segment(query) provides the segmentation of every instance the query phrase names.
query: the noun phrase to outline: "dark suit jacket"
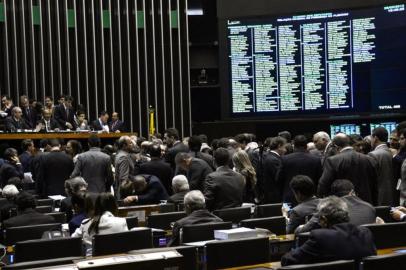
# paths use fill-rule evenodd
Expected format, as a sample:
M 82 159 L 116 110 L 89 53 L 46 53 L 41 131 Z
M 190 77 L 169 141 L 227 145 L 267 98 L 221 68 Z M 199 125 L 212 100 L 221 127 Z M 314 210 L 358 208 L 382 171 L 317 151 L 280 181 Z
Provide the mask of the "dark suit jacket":
M 141 175 L 145 177 L 147 183 L 147 187 L 145 191 L 141 193 L 137 194 L 138 193 L 134 194 L 137 195 L 138 199 L 137 203 L 140 204 L 153 204 L 160 203 L 161 200 L 167 200 L 169 196 L 168 195 L 165 188 L 162 184 L 158 178 L 152 175 L 145 175 Z
M 198 190 L 203 191 L 204 187 L 204 183 L 207 176 L 209 174 L 213 172 L 210 166 L 204 161 L 200 159 L 196 158 L 192 158 L 191 165 L 187 173 L 187 178 L 189 182 L 190 191 L 191 190 Z
M 18 165 L 10 163 L 10 162 L 7 161 L 1 166 L 0 171 L 0 177 L 1 185 L 3 188 L 6 184 L 7 186 L 8 180 L 12 177 L 18 177 L 21 179 L 25 178 L 24 177 L 24 174 L 22 165 Z
M 8 219 L 3 222 L 3 228 L 17 227 L 20 226 L 37 225 L 44 224 L 55 223 L 55 221 L 54 217 L 50 216 L 40 213 L 37 212 L 33 209 L 27 209 L 17 216 Z
M 333 226 L 331 229 L 321 229 L 313 230 L 310 234 L 310 239 L 305 242 L 302 246 L 284 255 L 281 260 L 281 265 L 304 264 L 317 263 L 338 260 L 358 260 L 367 256 L 376 255 L 376 249 L 373 240 L 372 234 L 367 228 L 359 227 L 349 223 L 342 223 Z
M 348 179 L 353 183 L 356 193 L 361 199 L 374 205 L 377 203 L 377 180 L 376 163 L 373 158 L 360 153 L 358 153 L 351 149 L 347 149 L 336 155 L 330 157 L 325 160 L 324 165 L 323 173 L 319 181 L 318 188 L 318 194 L 321 196 L 325 196 L 330 194 L 331 183 L 338 179 Z
M 193 157 L 201 159 L 207 162 L 210 167 L 214 170 L 216 169 L 213 156 L 210 155 L 202 152 L 189 152 Z
M 39 163 L 39 171 L 36 183 L 37 187 L 37 193 L 41 196 L 46 197 L 50 195 L 65 195 L 64 183 L 70 176 L 73 170 L 73 161 L 65 152 L 55 151 L 41 156 Z
M 17 132 L 18 129 L 22 130 L 25 129 L 29 129 L 29 127 L 26 123 L 24 118 L 21 118 L 20 121 L 16 121 L 12 116 L 5 118 L 5 131 L 12 132 Z
M 181 142 L 177 142 L 174 146 L 168 149 L 165 156 L 165 161 L 169 163 L 174 171 L 175 171 L 176 167 L 175 160 L 176 155 L 181 152 L 189 152 L 189 150 L 188 146 Z
M 262 162 L 262 166 L 258 167 L 263 169 L 259 174 L 258 182 L 259 188 L 259 192 L 261 199 L 262 203 L 277 203 L 281 202 L 281 186 L 279 181 L 279 177 L 282 166 L 282 158 L 273 152 L 263 153 Z
M 314 197 L 308 200 L 303 202 L 299 204 L 295 207 L 289 212 L 289 221 L 287 225 L 286 232 L 288 234 L 292 234 L 299 225 L 305 224 L 306 220 L 306 217 L 309 217 L 309 220 L 317 211 L 317 206 L 320 200 L 318 198 Z
M 347 203 L 349 212 L 350 222 L 351 223 L 358 226 L 359 225 L 370 224 L 375 223 L 376 219 L 376 212 L 374 207 L 370 204 L 362 200 L 356 196 L 348 195 L 341 198 Z
M 24 151 L 19 157 L 19 159 L 22 165 L 24 173 L 26 172 L 30 172 L 31 170 L 31 163 L 34 157 L 34 156 L 29 153 L 26 151 Z
M 283 186 L 283 202 L 293 203 L 292 204 L 297 206 L 297 202 L 291 189 L 289 185 L 293 177 L 297 175 L 306 175 L 312 179 L 316 187 L 322 172 L 321 159 L 318 157 L 307 152 L 302 151 L 298 151 L 293 153 L 286 155 L 282 157 L 282 168 L 279 180 Z
M 211 223 L 222 222 L 223 220 L 209 212 L 208 210 L 204 209 L 200 210 L 197 210 L 192 212 L 192 213 L 185 217 L 175 222 L 174 226 L 172 230 L 172 238 L 169 243 L 168 246 L 172 246 L 179 245 L 180 229 L 184 226 L 189 225 L 200 224 Z
M 123 121 L 119 120 L 118 120 L 114 122 L 110 122 L 109 125 L 110 132 L 116 132 L 117 130 L 121 132 L 125 132 L 126 131 L 125 126 Z
M 95 119 L 97 120 L 92 121 L 90 125 L 91 129 L 97 131 L 103 130 L 103 126 L 100 124 L 99 119 Z M 106 124 L 107 126 L 107 123 Z
M 243 197 L 245 189 L 245 181 L 244 177 L 240 174 L 232 170 L 226 166 L 222 166 L 217 168 L 215 172 L 211 173 L 207 176 L 205 186 L 204 193 L 206 200 L 206 204 L 207 208 L 211 211 L 219 209 L 238 207 L 242 205 L 243 201 Z
M 169 197 L 168 201 L 169 203 L 173 203 L 182 202 L 183 203 L 185 195 L 190 191 L 188 189 L 187 191 L 183 191 L 176 193 Z
M 63 104 L 61 104 L 59 105 L 54 107 L 54 119 L 58 122 L 61 129 L 67 129 L 66 122 L 68 122 L 72 125 L 74 130 L 77 128 L 74 117 L 75 114 L 73 108 L 69 108 L 69 112 L 67 116 L 66 110 Z
M 173 172 L 171 166 L 167 163 L 160 159 L 151 159 L 151 161 L 142 163 L 139 169 L 139 173 L 142 174 L 154 175 L 159 178 L 159 179 L 164 186 L 168 194 L 172 194 L 171 181 L 172 183 Z
M 22 117 L 24 118 L 27 125 L 30 129 L 34 129 L 36 126 L 37 118 L 37 114 L 35 109 L 31 107 L 29 107 L 29 111 L 28 113 L 26 108 L 21 108 L 22 110 Z
M 10 213 L 11 209 L 15 208 L 17 207 L 13 200 L 7 200 L 7 202 L 1 206 L 0 211 L 0 222 L 2 222 L 10 218 Z
M 50 121 L 50 126 L 48 127 L 48 131 L 51 130 L 55 130 L 56 128 L 60 129 L 60 125 L 59 124 L 55 119 L 52 118 L 48 121 Z M 45 121 L 46 120 L 42 119 L 37 122 L 37 125 L 41 123 L 42 125 L 42 130 L 41 128 L 40 132 L 47 132 L 46 127 Z

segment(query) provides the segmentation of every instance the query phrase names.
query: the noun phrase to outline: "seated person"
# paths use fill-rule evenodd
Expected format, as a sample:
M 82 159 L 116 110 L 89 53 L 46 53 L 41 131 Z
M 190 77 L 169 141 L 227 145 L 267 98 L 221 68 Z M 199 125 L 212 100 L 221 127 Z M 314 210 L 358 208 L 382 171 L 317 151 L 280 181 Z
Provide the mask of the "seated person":
M 95 120 L 91 123 L 91 126 L 92 130 L 97 131 L 110 132 L 108 124 L 109 114 L 105 111 L 103 111 L 99 113 L 99 118 Z
M 118 209 L 116 201 L 114 197 L 111 193 L 100 193 L 97 198 L 95 203 L 94 214 L 92 218 L 86 219 L 83 220 L 80 226 L 72 235 L 72 237 L 82 237 L 84 244 L 86 248 L 86 255 L 88 256 L 92 255 L 92 239 L 95 234 L 108 234 L 121 232 L 128 231 L 127 223 L 125 218 L 115 217 L 117 215 Z
M 73 194 L 71 198 L 71 200 L 73 211 L 73 216 L 68 223 L 69 229 L 70 234 L 73 234 L 80 226 L 82 222 L 87 216 L 85 210 L 85 200 L 86 192 L 82 191 Z
M 298 205 L 295 207 L 287 214 L 284 213 L 284 216 L 288 216 L 288 221 L 286 231 L 287 235 L 293 233 L 298 226 L 307 222 L 306 218 L 310 216 L 310 217 L 317 212 L 317 207 L 319 200 L 315 195 L 315 188 L 312 179 L 307 176 L 303 175 L 298 175 L 293 177 L 290 183 L 290 187 L 294 195 Z
M 78 111 L 77 114 L 77 129 L 78 131 L 83 130 L 89 130 L 88 121 L 86 118 L 85 112 L 81 111 Z
M 16 149 L 12 148 L 7 148 L 4 152 L 3 156 L 4 156 L 5 163 L 1 166 L 0 171 L 0 183 L 2 187 L 3 187 L 8 184 L 8 181 L 10 178 L 17 177 L 21 179 L 24 179 L 24 174 L 22 165 L 18 157 L 18 153 Z
M 172 178 L 172 189 L 174 194 L 170 197 L 169 196 L 168 202 L 173 203 L 179 202 L 183 202 L 184 198 L 184 197 L 189 191 L 189 185 L 186 176 L 182 175 L 178 175 Z
M 349 217 L 350 218 L 349 222 L 357 226 L 365 224 L 371 224 L 380 221 L 380 218 L 376 219 L 376 212 L 373 206 L 356 196 L 354 189 L 354 185 L 348 180 L 343 179 L 335 180 L 331 186 L 331 194 L 342 198 L 344 202 L 346 202 L 348 207 Z M 304 225 L 297 229 L 295 233 L 301 233 L 310 231 L 314 229 L 320 228 L 318 214 L 316 214 Z
M 29 128 L 24 119 L 22 116 L 22 111 L 20 107 L 14 107 L 12 110 L 11 115 L 5 119 L 5 131 L 8 132 L 15 132 L 27 129 Z
M 348 222 L 349 220 L 348 208 L 345 202 L 341 199 L 335 196 L 331 196 L 321 200 L 318 206 L 319 212 L 321 229 L 316 229 L 310 232 L 310 238 L 302 246 L 291 251 L 283 256 L 281 260 L 281 266 L 297 264 L 307 264 L 324 262 L 338 260 L 359 260 L 367 256 L 376 255 L 376 249 L 373 240 L 372 234 L 367 227 L 358 227 Z
M 110 132 L 117 132 L 115 133 L 123 132 L 125 131 L 125 127 L 124 122 L 119 119 L 119 116 L 117 112 L 113 112 L 112 114 L 112 118 L 110 124 L 109 122 L 109 126 Z
M 399 206 L 392 210 L 391 211 L 391 215 L 393 219 L 397 221 L 406 222 L 406 208 L 402 206 Z
M 54 131 L 58 132 L 60 129 L 59 123 L 54 119 L 52 117 L 52 111 L 48 109 L 44 109 L 42 113 L 42 119 L 37 122 L 37 125 L 35 130 L 38 132 L 47 132 Z
M 68 221 L 72 219 L 73 215 L 73 211 L 71 199 L 73 195 L 78 193 L 82 191 L 86 191 L 87 189 L 88 184 L 87 183 L 82 177 L 79 176 L 66 180 L 64 184 L 65 190 L 66 195 L 67 193 L 67 197 L 62 200 L 61 203 L 59 211 L 61 212 L 65 212 Z
M 120 186 L 120 193 L 124 200 L 124 204 L 128 205 L 133 203 L 144 204 L 149 204 L 160 203 L 161 200 L 168 200 L 168 195 L 165 188 L 157 177 L 152 175 L 140 174 L 128 180 L 124 181 Z
M 179 245 L 180 237 L 180 230 L 183 226 L 188 225 L 199 224 L 214 223 L 223 221 L 222 219 L 209 212 L 206 208 L 204 195 L 198 190 L 194 190 L 187 193 L 184 198 L 185 211 L 187 216 L 175 222 L 172 231 L 172 238 L 168 244 L 168 246 L 174 246 Z
M 17 195 L 15 202 L 17 206 L 17 211 L 18 215 L 14 217 L 8 219 L 3 222 L 3 228 L 6 229 L 12 227 L 24 226 L 44 224 L 55 223 L 54 217 L 39 213 L 35 210 L 36 206 L 36 202 L 34 196 L 26 192 L 22 192 Z
M 9 184 L 4 187 L 2 191 L 2 196 L 7 199 L 7 202 L 2 205 L 0 209 L 0 221 L 2 222 L 7 219 L 10 218 L 10 213 L 11 209 L 16 208 L 15 199 L 19 192 L 16 186 L 14 185 Z

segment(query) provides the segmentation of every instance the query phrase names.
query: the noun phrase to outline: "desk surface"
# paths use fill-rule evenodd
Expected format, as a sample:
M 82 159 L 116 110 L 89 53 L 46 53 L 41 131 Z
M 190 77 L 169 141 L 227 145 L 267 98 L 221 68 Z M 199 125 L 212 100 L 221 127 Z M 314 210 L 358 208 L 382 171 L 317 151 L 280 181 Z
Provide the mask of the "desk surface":
M 267 263 L 252 265 L 236 267 L 223 269 L 226 270 L 245 270 L 259 268 L 272 269 L 276 269 L 280 267 L 282 267 L 281 266 L 280 262 L 271 262 Z
M 385 255 L 392 254 L 399 250 L 406 250 L 406 246 L 402 246 L 400 247 L 396 247 L 384 249 L 378 249 L 377 251 L 377 255 Z
M 108 133 L 86 132 L 62 132 L 42 133 L 31 132 L 27 133 L 0 133 L 0 140 L 8 140 L 31 139 L 50 139 L 54 138 L 73 139 L 85 139 L 89 138 L 92 134 L 96 134 L 99 138 L 118 138 L 122 136 L 129 135 L 134 135 L 131 133 Z

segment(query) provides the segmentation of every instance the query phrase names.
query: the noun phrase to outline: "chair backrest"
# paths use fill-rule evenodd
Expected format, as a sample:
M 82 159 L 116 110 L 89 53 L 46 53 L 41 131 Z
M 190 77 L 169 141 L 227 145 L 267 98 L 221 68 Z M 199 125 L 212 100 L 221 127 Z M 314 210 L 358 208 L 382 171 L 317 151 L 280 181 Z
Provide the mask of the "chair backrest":
M 372 270 L 393 269 L 402 269 L 398 267 L 404 266 L 402 267 L 406 266 L 406 254 L 390 254 L 386 255 L 373 256 L 365 258 L 364 258 L 362 262 L 361 261 L 362 269 L 365 270 Z
M 381 249 L 395 247 L 406 246 L 406 233 L 405 235 L 406 227 L 406 222 L 396 222 L 398 223 L 375 224 L 362 225 L 370 229 L 373 235 L 375 244 L 377 249 Z
M 45 224 L 26 226 L 15 227 L 7 228 L 5 231 L 5 244 L 9 246 L 21 241 L 31 240 L 36 239 L 40 239 L 45 231 L 56 230 L 61 230 L 61 224 L 59 223 L 52 223 L 50 224 Z
M 71 264 L 76 260 L 80 260 L 85 258 L 81 256 L 82 257 L 66 257 L 54 259 L 45 260 L 41 260 L 25 262 L 12 264 L 2 267 L 2 269 L 25 270 L 28 269 L 42 269 L 42 267 L 51 267 L 56 268 L 55 266 L 70 264 Z M 53 268 L 49 268 L 47 269 L 51 269 Z
M 136 216 L 132 216 L 128 217 L 125 217 L 128 229 L 131 230 L 133 228 L 138 227 L 138 217 Z
M 130 251 L 129 254 L 143 254 L 155 252 L 161 252 L 175 250 L 179 252 L 184 258 L 183 263 L 184 261 L 183 265 L 180 266 L 180 270 L 195 270 L 199 269 L 198 266 L 198 247 L 194 246 L 177 246 L 175 247 L 165 247 L 149 249 L 144 249 L 140 250 Z
M 386 223 L 389 222 L 394 222 L 394 221 L 390 214 L 391 207 L 389 206 L 378 206 L 374 207 L 376 212 L 376 216 L 382 218 Z
M 184 211 L 184 207 L 185 209 L 184 204 L 183 202 L 180 202 L 176 204 L 177 206 L 177 211 Z
M 0 208 L 3 207 L 6 203 L 7 205 L 8 200 L 5 198 L 0 198 Z
M 285 235 L 286 233 L 286 221 L 285 217 L 281 216 L 279 217 L 271 217 L 263 218 L 249 219 L 243 220 L 240 222 L 240 226 L 243 227 L 254 228 L 252 229 L 259 228 L 266 229 L 277 235 Z
M 208 223 L 202 224 L 188 225 L 184 226 L 181 230 L 181 243 L 193 242 L 200 241 L 210 240 L 214 239 L 214 230 L 231 229 L 232 227 L 232 222 L 218 222 L 216 223 Z
M 163 204 L 160 204 L 160 208 L 159 212 L 162 213 L 168 213 L 177 211 L 176 209 L 176 205 L 173 203 L 167 203 Z
M 41 213 L 51 213 L 53 211 L 53 207 L 51 206 L 38 206 L 34 209 L 38 212 Z
M 55 222 L 60 223 L 67 223 L 66 213 L 62 212 L 52 212 L 50 213 L 46 213 L 44 214 L 50 216 L 54 217 L 55 221 Z
M 147 226 L 151 228 L 155 228 L 165 230 L 170 230 L 171 228 L 171 223 L 183 218 L 187 216 L 185 212 L 173 212 L 171 213 L 167 213 L 153 214 L 148 216 L 147 219 Z
M 216 210 L 212 213 L 219 217 L 224 221 L 230 221 L 234 224 L 237 224 L 242 220 L 251 218 L 251 207 L 239 207 L 235 208 L 230 208 L 226 209 Z
M 282 214 L 281 207 L 282 209 L 282 203 L 277 203 L 275 204 L 270 204 L 258 205 L 256 208 L 256 216 L 257 218 L 270 217 L 277 216 L 281 216 Z
M 27 241 L 17 242 L 15 246 L 15 257 L 14 259 L 16 263 L 37 260 L 43 260 L 59 258 L 67 257 L 71 257 L 82 256 L 82 239 L 77 237 L 71 238 L 47 239 L 31 240 Z
M 339 260 L 341 261 L 336 261 L 324 263 L 307 264 L 297 265 L 287 266 L 279 268 L 277 269 L 282 270 L 294 269 L 297 270 L 354 270 L 358 269 L 357 264 L 352 260 L 344 261 L 346 260 Z
M 269 262 L 270 260 L 270 243 L 268 237 L 262 237 L 260 238 L 252 238 L 211 242 L 206 244 L 206 256 L 207 268 L 208 270 L 215 269 L 257 264 Z
M 54 200 L 53 200 L 49 198 L 50 199 L 40 199 L 36 200 L 36 205 L 39 206 L 52 206 L 53 208 L 54 204 Z
M 132 250 L 148 248 L 153 248 L 152 239 L 152 234 L 151 229 L 147 228 L 139 228 L 141 229 L 111 234 L 98 234 L 93 237 L 93 256 L 97 256 L 128 252 L 128 251 Z

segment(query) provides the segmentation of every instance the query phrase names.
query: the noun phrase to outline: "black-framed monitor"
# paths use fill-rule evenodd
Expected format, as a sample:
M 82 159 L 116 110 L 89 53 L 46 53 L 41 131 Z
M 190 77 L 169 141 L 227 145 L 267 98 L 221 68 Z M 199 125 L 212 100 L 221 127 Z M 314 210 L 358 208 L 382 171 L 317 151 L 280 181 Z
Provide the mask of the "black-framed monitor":
M 395 122 L 382 122 L 378 123 L 374 122 L 375 123 L 370 123 L 370 132 L 372 133 L 373 130 L 378 127 L 384 127 L 388 132 L 390 134 L 396 129 L 397 123 Z
M 406 11 L 405 4 L 382 5 L 358 8 L 342 8 L 338 3 L 336 8 L 319 12 L 291 13 L 254 17 L 229 18 L 220 22 L 220 34 L 226 34 L 225 45 L 221 47 L 227 58 L 227 64 L 223 71 L 223 92 L 226 102 L 225 106 L 226 110 L 225 115 L 232 118 L 273 118 L 319 116 L 371 114 L 406 113 L 406 45 Z
M 330 125 L 330 135 L 332 140 L 334 138 L 336 134 L 340 133 L 344 133 L 348 135 L 352 135 L 354 134 L 358 135 L 362 135 L 361 126 L 360 124 L 356 124 L 351 123 L 347 124 L 336 124 Z

